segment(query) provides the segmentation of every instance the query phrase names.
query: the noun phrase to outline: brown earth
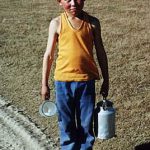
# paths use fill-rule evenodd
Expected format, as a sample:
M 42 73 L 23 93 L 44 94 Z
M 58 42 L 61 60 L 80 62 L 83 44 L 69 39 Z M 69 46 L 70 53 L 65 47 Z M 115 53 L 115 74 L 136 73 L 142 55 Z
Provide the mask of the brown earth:
M 108 57 L 109 62 L 110 84 L 110 92 L 108 98 L 113 100 L 117 109 L 116 124 L 116 131 L 117 137 L 104 141 L 96 139 L 94 150 L 132 150 L 138 145 L 148 143 L 150 142 L 150 128 L 149 124 L 150 120 L 150 43 L 150 11 L 149 13 L 150 4 L 149 0 L 125 0 L 127 1 L 119 0 L 110 1 L 112 0 L 99 1 L 97 0 L 89 0 L 85 2 L 85 10 L 100 19 L 101 24 L 103 41 Z M 62 10 L 56 2 L 55 0 L 32 0 L 28 1 L 18 0 L 0 0 L 0 84 L 0 95 L 12 101 L 12 104 L 23 110 L 26 115 L 32 118 L 32 121 L 39 125 L 44 132 L 50 137 L 54 138 L 55 142 L 59 143 L 57 123 L 57 116 L 47 119 L 40 117 L 38 111 L 38 107 L 40 103 L 40 95 L 39 95 L 41 80 L 42 59 L 46 47 L 49 23 L 52 18 L 58 15 Z M 51 83 L 51 96 L 54 101 L 55 98 L 54 94 L 53 71 L 50 79 Z M 100 98 L 99 94 L 100 83 L 96 82 L 97 96 L 97 102 Z

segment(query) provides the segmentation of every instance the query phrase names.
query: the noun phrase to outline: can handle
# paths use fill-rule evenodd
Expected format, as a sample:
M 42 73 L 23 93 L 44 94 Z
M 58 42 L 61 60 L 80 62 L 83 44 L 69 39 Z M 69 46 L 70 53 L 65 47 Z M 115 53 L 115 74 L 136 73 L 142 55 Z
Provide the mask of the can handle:
M 105 111 L 107 108 L 107 101 L 106 100 L 107 98 L 103 96 L 103 102 L 102 106 Z

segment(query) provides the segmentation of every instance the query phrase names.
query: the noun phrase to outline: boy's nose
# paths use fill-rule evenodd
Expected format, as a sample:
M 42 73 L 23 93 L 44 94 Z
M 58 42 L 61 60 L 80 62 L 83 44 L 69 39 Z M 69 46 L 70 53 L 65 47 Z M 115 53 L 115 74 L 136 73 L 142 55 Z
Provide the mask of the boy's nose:
M 74 6 L 75 6 L 75 0 L 71 0 L 71 5 Z

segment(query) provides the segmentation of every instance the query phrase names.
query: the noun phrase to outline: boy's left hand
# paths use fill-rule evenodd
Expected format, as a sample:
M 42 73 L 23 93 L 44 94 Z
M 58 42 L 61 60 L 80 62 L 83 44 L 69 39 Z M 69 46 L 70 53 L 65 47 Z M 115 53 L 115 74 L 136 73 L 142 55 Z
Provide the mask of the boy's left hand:
M 106 98 L 108 96 L 109 86 L 109 82 L 107 81 L 103 81 L 100 92 L 101 95 L 102 93 L 102 96 Z

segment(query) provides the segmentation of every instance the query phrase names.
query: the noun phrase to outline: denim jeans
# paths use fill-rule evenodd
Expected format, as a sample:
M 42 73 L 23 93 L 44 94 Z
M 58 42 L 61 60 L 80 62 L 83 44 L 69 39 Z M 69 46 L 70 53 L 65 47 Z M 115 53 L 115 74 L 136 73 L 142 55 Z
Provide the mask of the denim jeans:
M 95 140 L 93 132 L 93 117 L 95 101 L 95 83 L 94 79 L 89 81 L 73 82 L 67 82 L 55 81 L 56 95 L 56 103 L 58 111 L 58 121 L 60 132 L 60 141 L 61 149 L 64 150 L 91 150 Z

